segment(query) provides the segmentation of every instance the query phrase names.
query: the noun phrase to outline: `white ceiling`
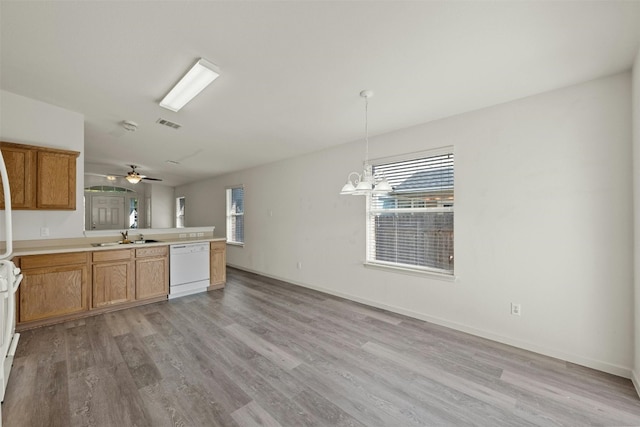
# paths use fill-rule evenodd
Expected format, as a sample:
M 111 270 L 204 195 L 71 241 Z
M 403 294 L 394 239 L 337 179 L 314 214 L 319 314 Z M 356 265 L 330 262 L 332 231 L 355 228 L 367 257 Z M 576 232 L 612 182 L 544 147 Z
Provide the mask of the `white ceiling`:
M 362 88 L 376 92 L 370 103 L 370 134 L 375 135 L 585 81 L 629 69 L 640 46 L 640 1 L 566 2 L 337 1 L 329 2 L 298 1 L 218 2 L 0 1 L 1 71 L 0 88 L 85 114 L 85 158 L 87 172 L 127 172 L 126 164 L 141 164 L 140 172 L 165 179 L 165 184 L 176 185 L 305 153 L 360 139 L 363 135 L 364 105 L 358 94 Z M 200 56 L 220 66 L 222 76 L 178 113 L 160 108 L 157 103 Z M 154 123 L 161 117 L 184 125 L 179 131 Z M 125 119 L 140 124 L 136 133 L 125 132 L 119 125 Z M 167 165 L 166 160 L 181 161 L 181 166 Z

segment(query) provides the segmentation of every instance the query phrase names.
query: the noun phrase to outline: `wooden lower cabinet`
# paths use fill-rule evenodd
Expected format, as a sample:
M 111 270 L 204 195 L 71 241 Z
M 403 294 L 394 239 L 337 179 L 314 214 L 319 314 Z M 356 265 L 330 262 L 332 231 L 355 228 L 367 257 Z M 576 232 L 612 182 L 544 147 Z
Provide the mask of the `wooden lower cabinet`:
M 93 264 L 92 271 L 93 275 L 92 286 L 92 308 L 100 308 L 128 302 L 134 300 L 135 284 L 134 282 L 135 278 L 133 256 L 133 250 L 120 250 L 93 252 Z
M 19 258 L 18 262 L 22 270 L 23 278 L 18 291 L 18 323 L 24 323 L 85 312 L 89 310 L 89 254 L 84 252 L 59 254 L 26 256 Z
M 223 288 L 226 282 L 226 241 L 216 241 L 210 243 L 210 283 L 209 290 Z
M 169 287 L 168 245 L 155 247 L 105 250 L 86 252 L 23 256 L 13 259 L 23 271 L 23 280 L 18 290 L 17 329 L 22 330 L 34 327 L 87 316 L 103 312 L 166 299 Z
M 163 245 L 162 247 L 156 247 L 136 249 L 136 259 L 135 263 L 136 271 L 136 299 L 139 300 L 162 296 L 167 296 L 169 289 L 169 270 L 168 247 Z
M 14 260 L 23 271 L 23 280 L 18 290 L 17 329 L 22 330 L 42 325 L 51 324 L 104 312 L 167 299 L 169 291 L 169 247 L 165 245 L 139 248 L 132 247 L 91 251 L 15 257 Z M 211 281 L 210 290 L 224 288 L 226 280 L 226 241 L 210 242 L 210 267 Z

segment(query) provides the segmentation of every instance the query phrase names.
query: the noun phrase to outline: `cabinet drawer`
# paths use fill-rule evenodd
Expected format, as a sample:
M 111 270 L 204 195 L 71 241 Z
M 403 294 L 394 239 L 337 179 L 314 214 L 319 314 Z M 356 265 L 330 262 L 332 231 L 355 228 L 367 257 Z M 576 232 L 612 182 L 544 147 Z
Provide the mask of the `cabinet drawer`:
M 155 247 L 151 247 L 136 249 L 136 258 L 151 257 L 162 257 L 167 256 L 168 252 L 168 246 L 157 246 Z
M 212 251 L 215 250 L 226 250 L 226 241 L 212 241 L 214 242 L 210 242 L 210 248 Z
M 132 254 L 133 250 L 127 249 L 122 250 L 111 250 L 99 251 L 93 252 L 93 262 L 105 262 L 123 260 L 129 260 L 132 258 Z
M 75 253 L 68 253 L 24 256 L 20 258 L 21 269 L 41 268 L 45 267 L 65 265 L 83 264 L 88 262 L 88 252 L 77 252 Z

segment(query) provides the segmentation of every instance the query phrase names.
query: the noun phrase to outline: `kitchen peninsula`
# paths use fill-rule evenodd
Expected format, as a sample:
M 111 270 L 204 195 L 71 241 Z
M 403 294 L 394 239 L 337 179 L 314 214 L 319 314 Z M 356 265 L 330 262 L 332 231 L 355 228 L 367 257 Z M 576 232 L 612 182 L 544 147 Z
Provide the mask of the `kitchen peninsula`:
M 173 244 L 208 242 L 210 249 L 209 255 L 210 284 L 207 290 L 222 289 L 226 281 L 226 239 L 214 237 L 213 230 L 198 233 L 197 237 L 182 237 L 183 233 L 145 234 L 146 243 L 119 243 L 116 236 L 95 236 L 80 238 L 15 242 L 14 261 L 22 270 L 24 278 L 17 295 L 17 330 L 23 330 L 145 304 L 167 300 L 169 292 L 169 246 Z

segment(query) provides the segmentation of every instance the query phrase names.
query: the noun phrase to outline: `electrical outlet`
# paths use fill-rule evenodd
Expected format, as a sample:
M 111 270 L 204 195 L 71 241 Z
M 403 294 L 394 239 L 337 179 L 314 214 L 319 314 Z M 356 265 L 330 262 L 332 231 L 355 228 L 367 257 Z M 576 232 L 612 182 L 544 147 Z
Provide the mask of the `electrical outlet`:
M 187 237 L 186 233 L 180 233 L 179 236 L 179 238 L 185 238 Z
M 302 269 L 302 264 L 301 262 L 297 262 L 297 269 Z
M 50 236 L 50 231 L 48 227 L 41 227 L 40 230 L 40 236 L 42 237 L 46 237 Z
M 204 236 L 204 232 L 198 232 L 197 235 L 197 237 L 202 237 Z
M 189 237 L 196 237 L 196 233 L 189 233 Z
M 521 316 L 521 304 L 511 303 L 511 315 Z

